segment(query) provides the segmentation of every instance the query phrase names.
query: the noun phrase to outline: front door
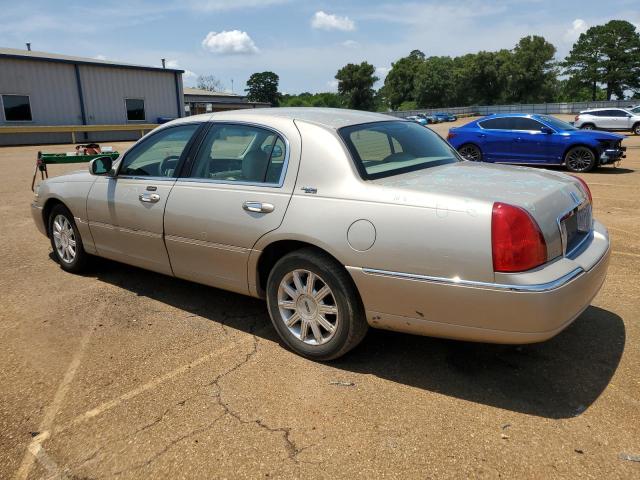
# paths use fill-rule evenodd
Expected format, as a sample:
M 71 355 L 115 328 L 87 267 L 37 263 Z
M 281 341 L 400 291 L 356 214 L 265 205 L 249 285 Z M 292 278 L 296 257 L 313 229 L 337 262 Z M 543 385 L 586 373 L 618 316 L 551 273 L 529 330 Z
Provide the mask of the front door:
M 288 141 L 284 135 L 267 128 L 248 124 L 214 123 L 208 131 L 188 172 L 176 182 L 167 204 L 165 216 L 165 239 L 174 274 L 179 277 L 242 293 L 248 293 L 247 267 L 250 251 L 259 238 L 280 225 L 292 195 L 296 172 L 289 160 L 293 152 L 299 152 L 299 136 L 292 123 Z
M 544 125 L 534 119 L 525 117 L 512 117 L 512 123 L 513 133 L 512 154 L 511 154 L 513 162 L 529 164 L 549 162 L 552 151 L 553 134 L 542 132 Z
M 118 174 L 114 177 L 107 176 L 98 178 L 90 190 L 87 200 L 87 206 L 89 225 L 96 248 L 99 255 L 166 274 L 172 273 L 163 238 L 163 219 L 165 206 L 176 177 L 175 172 L 187 144 L 200 125 L 193 123 L 165 128 L 147 137 L 126 153 L 119 165 Z

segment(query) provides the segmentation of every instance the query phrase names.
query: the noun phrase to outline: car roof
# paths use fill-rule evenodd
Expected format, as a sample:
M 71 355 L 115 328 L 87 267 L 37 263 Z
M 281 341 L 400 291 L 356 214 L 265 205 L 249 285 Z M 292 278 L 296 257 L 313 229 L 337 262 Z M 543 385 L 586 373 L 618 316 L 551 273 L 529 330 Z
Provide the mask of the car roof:
M 286 119 L 297 120 L 316 124 L 331 129 L 338 129 L 346 126 L 383 121 L 402 121 L 402 119 L 384 114 L 355 110 L 332 108 L 296 107 L 277 108 L 261 108 L 227 111 L 182 118 L 173 122 L 187 122 L 191 120 L 208 121 L 252 121 L 268 123 L 269 119 Z
M 599 111 L 612 110 L 618 110 L 629 111 L 625 108 L 621 107 L 603 107 L 599 108 L 596 108 L 584 110 L 579 113 L 586 113 Z
M 494 118 L 499 118 L 520 117 L 536 117 L 544 114 L 519 113 L 493 113 L 486 116 L 479 120 L 483 120 L 489 118 L 489 117 Z

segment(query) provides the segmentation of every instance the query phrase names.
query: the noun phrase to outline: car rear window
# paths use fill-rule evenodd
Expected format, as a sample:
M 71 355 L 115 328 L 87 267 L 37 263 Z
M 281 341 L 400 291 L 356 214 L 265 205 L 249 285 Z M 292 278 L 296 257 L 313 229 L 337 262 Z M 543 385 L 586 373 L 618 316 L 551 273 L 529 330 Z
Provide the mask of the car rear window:
M 513 129 L 513 123 L 511 117 L 505 117 L 501 118 L 497 118 L 485 120 L 478 122 L 482 128 L 492 130 L 496 129 L 503 130 L 509 130 Z
M 372 179 L 390 176 L 439 165 L 460 161 L 456 153 L 445 141 L 432 131 L 416 123 L 404 121 L 390 121 L 357 125 L 341 128 L 338 132 L 348 148 L 362 177 L 366 179 Z

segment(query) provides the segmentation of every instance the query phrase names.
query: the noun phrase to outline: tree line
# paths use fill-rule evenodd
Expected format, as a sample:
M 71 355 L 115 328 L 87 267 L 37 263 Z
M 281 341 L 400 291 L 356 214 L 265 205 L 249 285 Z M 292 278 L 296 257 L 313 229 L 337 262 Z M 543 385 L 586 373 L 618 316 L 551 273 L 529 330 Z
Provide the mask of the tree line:
M 632 24 L 623 20 L 612 20 L 605 24 L 591 27 L 578 38 L 567 57 L 559 62 L 556 58 L 556 47 L 540 35 L 525 36 L 510 50 L 486 51 L 454 57 L 446 56 L 426 56 L 421 50 L 413 50 L 409 55 L 394 62 L 380 89 L 373 88 L 378 79 L 375 75 L 375 67 L 367 62 L 346 65 L 337 72 L 338 92 L 312 93 L 306 92 L 296 95 L 284 95 L 278 92 L 279 76 L 272 72 L 262 72 L 251 75 L 246 88 L 249 100 L 268 102 L 275 106 L 319 106 L 382 111 L 474 105 L 610 100 L 614 95 L 619 99 L 640 96 L 640 35 Z

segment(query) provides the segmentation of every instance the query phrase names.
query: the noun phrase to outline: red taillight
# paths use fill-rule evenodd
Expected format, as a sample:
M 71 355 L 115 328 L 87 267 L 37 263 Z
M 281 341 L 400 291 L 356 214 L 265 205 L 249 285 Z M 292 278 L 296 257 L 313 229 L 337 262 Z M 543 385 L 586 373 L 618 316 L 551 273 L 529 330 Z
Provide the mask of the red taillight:
M 450 131 L 449 130 L 447 137 L 447 141 L 448 141 L 455 137 L 456 135 L 456 134 Z
M 547 249 L 543 234 L 534 219 L 523 209 L 512 205 L 496 202 L 493 206 L 491 227 L 493 263 L 494 271 L 499 272 L 519 272 L 529 270 L 544 264 L 547 260 Z
M 576 120 L 576 123 L 579 119 L 579 115 L 576 115 L 574 119 L 575 122 Z
M 573 176 L 575 179 L 579 181 L 583 189 L 584 193 L 588 196 L 589 200 L 589 203 L 593 204 L 592 199 L 592 195 L 589 187 L 585 180 L 577 176 Z

